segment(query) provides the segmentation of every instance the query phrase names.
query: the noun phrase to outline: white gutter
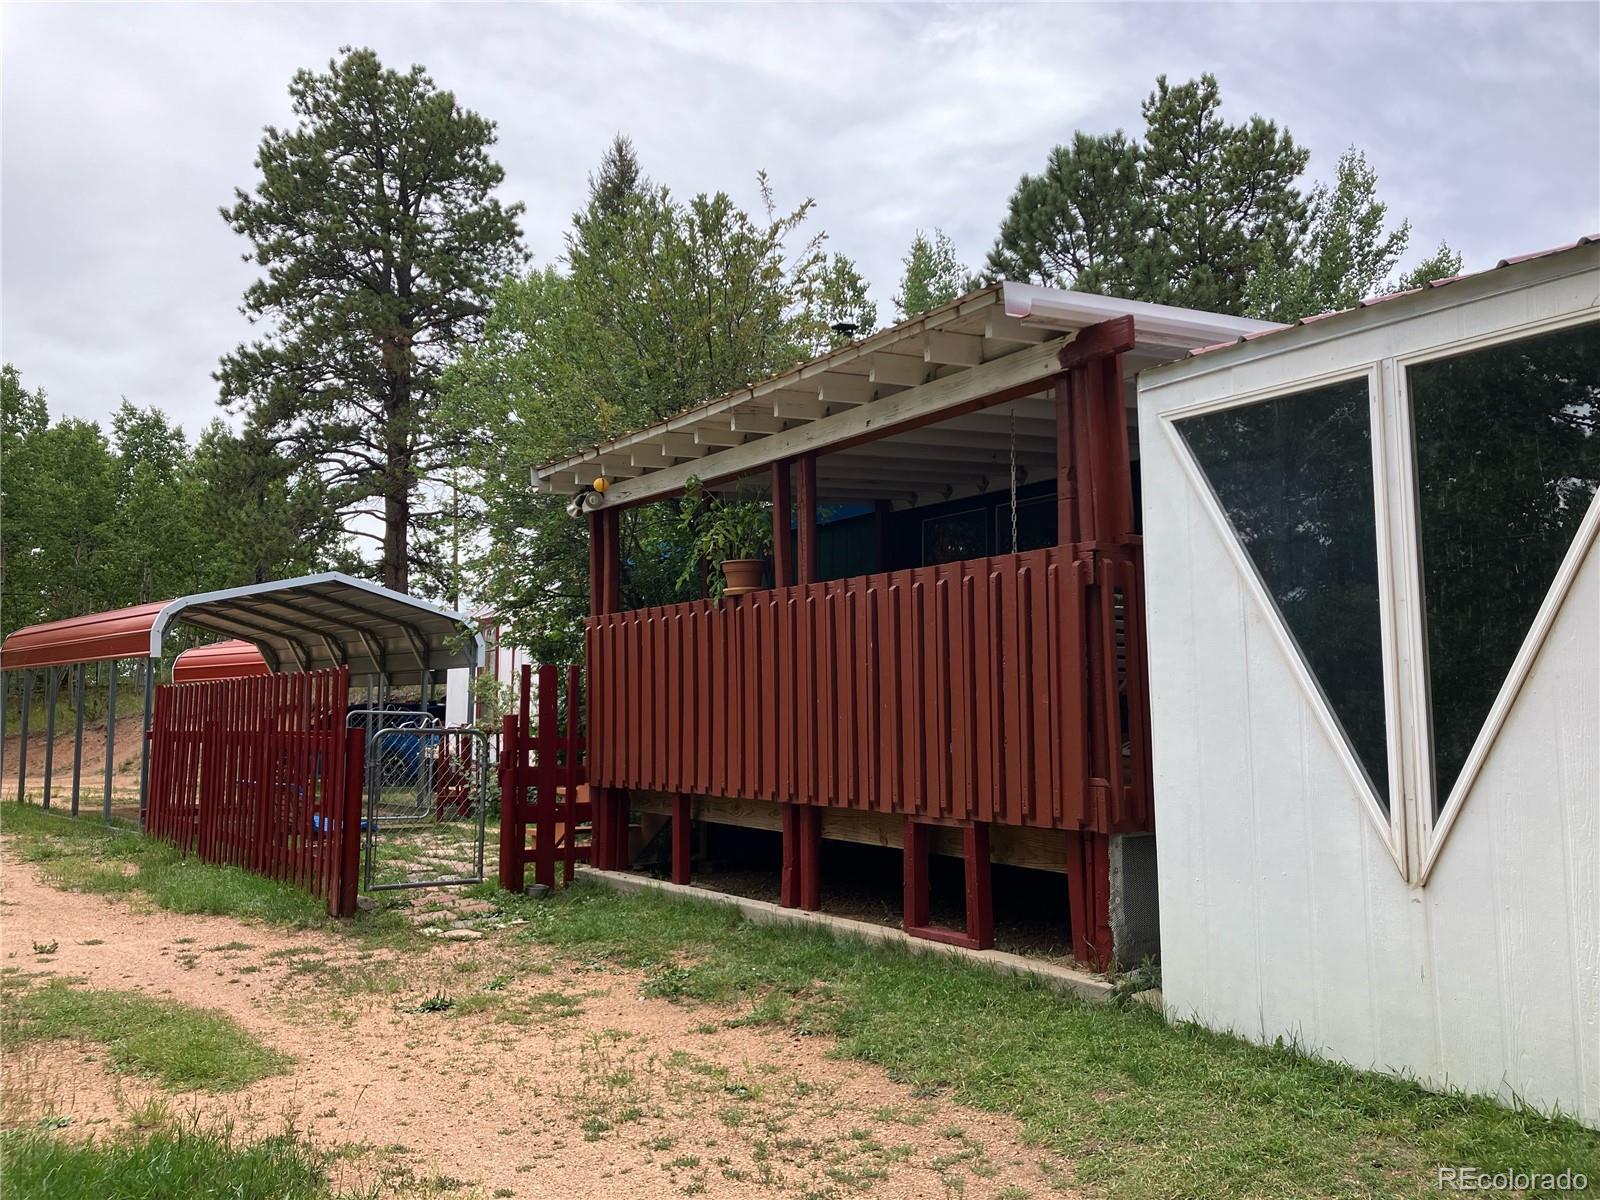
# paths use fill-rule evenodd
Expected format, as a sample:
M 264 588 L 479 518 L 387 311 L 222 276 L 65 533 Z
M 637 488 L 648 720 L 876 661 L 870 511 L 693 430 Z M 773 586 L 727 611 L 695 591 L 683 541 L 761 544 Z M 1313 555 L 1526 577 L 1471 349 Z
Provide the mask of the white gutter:
M 1003 284 L 1003 310 L 1009 316 L 1051 329 L 1076 330 L 1125 315 L 1133 317 L 1137 341 L 1144 346 L 1189 350 L 1236 340 L 1240 337 L 1284 327 L 1276 323 L 1229 316 L 1185 308 L 1011 282 Z

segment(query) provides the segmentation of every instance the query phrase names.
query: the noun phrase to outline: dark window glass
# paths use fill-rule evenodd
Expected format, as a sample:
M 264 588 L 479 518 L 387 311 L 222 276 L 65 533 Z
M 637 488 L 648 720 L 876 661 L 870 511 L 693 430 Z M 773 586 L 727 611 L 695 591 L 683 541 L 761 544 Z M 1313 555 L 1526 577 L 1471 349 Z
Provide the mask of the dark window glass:
M 988 517 L 984 508 L 975 508 L 956 513 L 925 519 L 922 526 L 923 548 L 923 565 L 931 565 L 981 557 L 989 553 L 987 538 Z
M 1016 511 L 1017 553 L 1057 545 L 1057 504 L 1054 494 L 1017 502 Z M 995 518 L 994 545 L 998 554 L 1012 553 L 1011 505 L 1008 499 L 994 509 Z
M 1590 324 L 1414 366 L 1407 371 L 1414 429 L 1435 772 L 1435 812 L 1444 805 L 1600 483 L 1600 326 Z
M 1388 804 L 1387 750 L 1368 386 L 1363 378 L 1183 420 L 1178 427 L 1286 623 L 1387 812 Z

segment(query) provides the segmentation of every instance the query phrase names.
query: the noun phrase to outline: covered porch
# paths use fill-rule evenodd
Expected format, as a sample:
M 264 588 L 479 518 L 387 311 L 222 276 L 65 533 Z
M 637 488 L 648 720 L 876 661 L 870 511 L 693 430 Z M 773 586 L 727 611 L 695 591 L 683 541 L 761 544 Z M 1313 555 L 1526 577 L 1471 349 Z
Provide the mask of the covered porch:
M 781 830 L 783 904 L 823 907 L 820 864 L 826 838 L 900 848 L 904 927 L 918 935 L 985 948 L 994 941 L 990 863 L 1011 863 L 1066 876 L 1072 956 L 1103 967 L 1154 931 L 1117 931 L 1112 858 L 1153 829 L 1132 377 L 1141 368 L 1266 325 L 1136 302 L 1000 284 L 661 424 L 535 471 L 536 487 L 569 495 L 590 526 L 591 613 L 586 632 L 589 777 L 595 800 L 596 865 L 626 869 L 630 813 L 670 819 L 672 877 L 686 883 L 693 873 L 691 827 L 696 820 Z M 691 481 L 770 499 L 774 545 L 763 589 L 623 612 L 619 512 L 676 495 Z M 928 856 L 936 852 L 964 859 L 965 927 L 934 927 L 929 920 Z

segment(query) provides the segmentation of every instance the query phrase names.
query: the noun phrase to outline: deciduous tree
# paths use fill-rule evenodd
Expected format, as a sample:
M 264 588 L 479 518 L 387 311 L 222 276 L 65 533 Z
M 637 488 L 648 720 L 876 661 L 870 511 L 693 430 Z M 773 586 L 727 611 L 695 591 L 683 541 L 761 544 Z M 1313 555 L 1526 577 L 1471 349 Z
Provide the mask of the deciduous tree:
M 969 291 L 975 282 L 966 268 L 957 258 L 951 239 L 942 229 L 935 228 L 931 239 L 921 230 L 917 231 L 903 263 L 904 268 L 899 290 L 893 299 L 901 319 L 909 318 L 942 306 Z

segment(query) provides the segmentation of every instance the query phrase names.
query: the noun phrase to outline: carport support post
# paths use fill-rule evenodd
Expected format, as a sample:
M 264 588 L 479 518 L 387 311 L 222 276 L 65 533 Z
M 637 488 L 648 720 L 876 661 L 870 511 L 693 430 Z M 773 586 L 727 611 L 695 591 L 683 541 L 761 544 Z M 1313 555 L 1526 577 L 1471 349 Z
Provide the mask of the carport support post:
M 7 674 L 4 669 L 0 669 L 0 781 L 4 780 L 5 748 L 6 704 L 8 696 L 7 691 Z
M 86 691 L 86 665 L 81 663 L 76 667 L 74 683 L 75 734 L 71 802 L 71 813 L 75 818 L 78 814 L 81 784 L 84 720 L 83 710 Z
M 154 677 L 155 659 L 147 658 L 143 660 L 143 690 L 144 694 L 141 745 L 139 798 L 139 816 L 141 829 L 144 824 L 148 793 L 148 775 L 150 744 L 152 736 L 151 726 L 154 692 Z
M 111 660 L 109 667 L 104 774 L 103 818 L 108 824 L 112 818 L 113 794 L 113 770 L 116 732 L 118 660 Z
M 23 673 L 23 682 L 21 716 L 19 736 L 19 754 L 17 799 L 20 803 L 25 797 L 25 788 L 29 726 L 29 711 L 31 707 L 32 687 L 32 669 L 25 669 Z
M 53 772 L 55 718 L 59 684 L 56 667 L 47 667 L 46 697 L 47 717 L 45 754 L 43 774 L 42 805 L 47 810 L 50 806 Z

